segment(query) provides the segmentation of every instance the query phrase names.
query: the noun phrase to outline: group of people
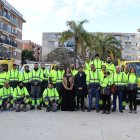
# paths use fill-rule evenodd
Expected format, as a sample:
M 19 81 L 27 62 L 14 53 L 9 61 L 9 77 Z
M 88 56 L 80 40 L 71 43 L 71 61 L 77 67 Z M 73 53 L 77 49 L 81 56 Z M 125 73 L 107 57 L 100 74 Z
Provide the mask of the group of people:
M 115 66 L 112 61 L 110 56 L 108 56 L 106 62 L 103 62 L 100 58 L 99 54 L 96 54 L 94 59 L 92 62 L 87 56 L 84 64 L 76 69 L 74 64 L 71 64 L 68 68 L 64 69 L 62 64 L 56 65 L 50 70 L 46 69 L 44 62 L 39 67 L 38 63 L 34 63 L 34 69 L 30 71 L 29 66 L 25 65 L 23 72 L 19 72 L 16 68 L 16 64 L 13 65 L 13 69 L 7 72 L 8 73 L 4 72 L 2 66 L 0 66 L 0 111 L 7 109 L 11 110 L 15 110 L 18 112 L 22 110 L 27 112 L 27 105 L 30 105 L 30 110 L 34 110 L 36 107 L 40 110 L 45 106 L 47 112 L 52 111 L 56 111 L 59 109 L 63 111 L 76 111 L 80 110 L 85 111 L 85 101 L 88 101 L 87 111 L 89 112 L 95 108 L 97 113 L 102 110 L 102 114 L 109 114 L 116 111 L 117 106 L 116 102 L 118 96 L 119 102 L 119 110 L 122 114 L 127 102 L 129 103 L 129 112 L 132 113 L 132 112 L 137 113 L 137 104 L 136 100 L 137 92 L 137 87 L 140 80 L 138 76 L 134 67 L 129 69 L 126 65 L 122 70 L 119 66 Z M 92 98 L 95 97 L 95 106 L 93 106 Z

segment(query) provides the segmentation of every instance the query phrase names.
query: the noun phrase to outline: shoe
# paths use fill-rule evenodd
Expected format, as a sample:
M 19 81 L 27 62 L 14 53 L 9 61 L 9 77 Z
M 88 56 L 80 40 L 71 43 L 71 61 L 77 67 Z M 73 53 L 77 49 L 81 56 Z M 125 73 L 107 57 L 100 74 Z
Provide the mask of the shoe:
M 137 111 L 134 111 L 134 114 L 137 114 Z
M 48 108 L 47 107 L 46 112 L 50 112 L 50 108 Z
M 18 103 L 16 106 L 16 112 L 20 112 L 20 105 Z
M 27 108 L 23 108 L 23 111 L 26 112 L 27 112 Z
M 107 111 L 106 114 L 110 114 L 110 111 Z
M 92 109 L 88 108 L 87 112 L 91 112 L 91 110 Z
M 133 110 L 130 110 L 129 113 L 133 113 Z
M 123 110 L 120 110 L 120 113 L 123 113 Z
M 34 110 L 35 108 L 36 107 L 32 106 L 31 105 L 30 110 Z
M 38 111 L 39 110 L 41 110 L 43 109 L 39 106 L 37 106 Z
M 107 113 L 103 110 L 102 113 L 103 114 Z
M 114 109 L 112 109 L 112 112 L 116 112 L 116 110 Z
M 100 110 L 98 109 L 96 109 L 96 111 L 98 114 Z
M 79 111 L 79 108 L 75 108 L 75 111 Z
M 81 109 L 83 113 L 85 110 L 84 108 Z

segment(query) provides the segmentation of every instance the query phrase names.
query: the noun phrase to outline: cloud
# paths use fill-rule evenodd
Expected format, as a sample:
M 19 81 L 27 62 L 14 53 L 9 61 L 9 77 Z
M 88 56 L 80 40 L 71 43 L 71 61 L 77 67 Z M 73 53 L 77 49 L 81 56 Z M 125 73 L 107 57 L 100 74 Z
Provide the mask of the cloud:
M 61 31 L 65 29 L 66 28 L 66 24 L 65 24 L 67 20 L 76 20 L 78 21 L 83 19 L 87 19 L 92 22 L 97 18 L 95 17 L 101 17 L 106 15 L 109 14 L 109 9 L 113 9 L 111 10 L 118 9 L 116 10 L 130 6 L 136 6 L 140 1 L 140 0 L 42 0 L 38 1 L 32 0 L 6 0 L 12 5 L 23 14 L 24 17 L 27 22 L 24 26 L 23 33 L 23 39 L 30 39 L 34 41 L 36 41 L 41 44 L 41 38 L 42 32 L 53 31 Z

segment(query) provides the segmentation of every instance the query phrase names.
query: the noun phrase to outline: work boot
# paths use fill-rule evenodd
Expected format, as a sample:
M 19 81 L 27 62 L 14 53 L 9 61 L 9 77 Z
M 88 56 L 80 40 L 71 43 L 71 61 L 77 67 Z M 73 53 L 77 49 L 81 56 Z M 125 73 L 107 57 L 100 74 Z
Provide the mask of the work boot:
M 20 112 L 20 105 L 18 103 L 16 106 L 16 112 Z
M 130 110 L 129 113 L 133 113 L 133 110 Z
M 102 114 L 105 114 L 107 112 L 104 110 L 103 109 Z
M 114 109 L 112 109 L 112 112 L 116 112 L 116 110 Z
M 106 114 L 110 114 L 110 111 L 106 111 Z
M 85 110 L 84 108 L 81 109 L 83 113 Z
M 96 111 L 98 114 L 100 110 L 98 109 L 96 109 Z
M 39 106 L 41 105 L 37 106 L 38 111 L 39 110 L 41 110 L 43 109 Z
M 30 110 L 34 110 L 35 108 L 35 106 L 31 106 L 30 109 Z
M 137 111 L 135 109 L 134 114 L 137 114 Z
M 92 109 L 88 108 L 87 112 L 91 112 L 91 110 Z
M 26 104 L 24 104 L 22 110 L 25 112 L 27 112 Z
M 50 106 L 47 106 L 46 112 L 50 112 Z

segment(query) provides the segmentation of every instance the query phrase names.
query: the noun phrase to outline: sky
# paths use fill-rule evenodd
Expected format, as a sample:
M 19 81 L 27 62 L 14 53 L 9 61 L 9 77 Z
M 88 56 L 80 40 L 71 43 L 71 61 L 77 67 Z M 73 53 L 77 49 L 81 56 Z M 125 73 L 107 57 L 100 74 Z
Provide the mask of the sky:
M 133 33 L 137 32 L 137 29 L 140 28 L 140 0 L 7 0 L 10 4 L 16 8 L 23 16 L 23 17 L 26 21 L 26 22 L 23 26 L 23 40 L 31 40 L 36 43 L 42 45 L 42 33 L 45 32 L 61 32 L 65 30 L 67 30 L 66 21 L 75 20 L 76 22 L 86 19 L 89 21 L 84 26 L 87 31 L 92 32 L 120 32 Z

